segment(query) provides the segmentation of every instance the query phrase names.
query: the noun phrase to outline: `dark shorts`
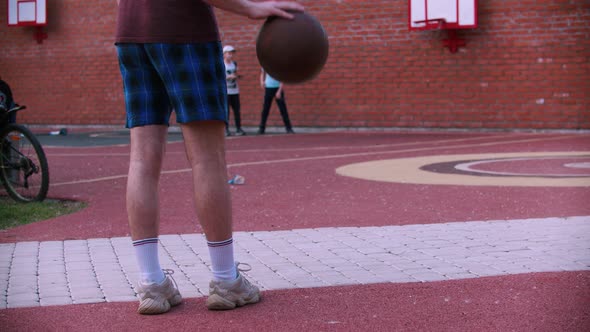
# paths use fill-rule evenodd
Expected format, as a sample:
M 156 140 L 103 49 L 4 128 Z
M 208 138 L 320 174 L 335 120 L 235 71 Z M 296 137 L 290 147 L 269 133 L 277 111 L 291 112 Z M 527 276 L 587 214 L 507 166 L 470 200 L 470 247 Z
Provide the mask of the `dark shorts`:
M 126 127 L 130 128 L 140 126 L 159 124 L 168 125 L 172 110 L 176 111 L 176 122 L 181 123 L 210 120 L 227 121 L 227 105 L 225 71 L 221 45 L 219 41 L 208 43 L 184 44 L 137 44 L 127 43 L 117 44 L 117 49 L 121 74 L 123 81 L 127 116 Z

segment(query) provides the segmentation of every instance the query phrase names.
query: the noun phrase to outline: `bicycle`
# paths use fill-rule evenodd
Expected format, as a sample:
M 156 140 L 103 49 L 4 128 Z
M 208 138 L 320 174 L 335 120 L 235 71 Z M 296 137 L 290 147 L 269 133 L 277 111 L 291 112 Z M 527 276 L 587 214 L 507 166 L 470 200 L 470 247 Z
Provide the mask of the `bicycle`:
M 26 127 L 22 125 L 9 122 L 9 117 L 11 113 L 26 109 L 26 106 L 17 106 L 8 110 L 0 106 L 0 181 L 6 190 L 9 196 L 15 200 L 21 202 L 43 201 L 46 197 L 49 186 L 49 174 L 46 156 L 40 143 L 33 133 Z

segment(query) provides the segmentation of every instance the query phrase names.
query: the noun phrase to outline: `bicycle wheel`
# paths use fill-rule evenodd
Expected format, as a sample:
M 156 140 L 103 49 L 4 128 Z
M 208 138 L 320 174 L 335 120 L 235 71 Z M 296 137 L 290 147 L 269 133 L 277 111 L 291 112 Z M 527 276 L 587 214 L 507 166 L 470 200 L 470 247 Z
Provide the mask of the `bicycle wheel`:
M 43 201 L 46 197 L 49 185 L 49 176 L 47 159 L 39 141 L 29 129 L 21 125 L 15 124 L 9 124 L 0 131 L 0 180 L 3 184 L 9 196 L 18 201 L 22 202 Z

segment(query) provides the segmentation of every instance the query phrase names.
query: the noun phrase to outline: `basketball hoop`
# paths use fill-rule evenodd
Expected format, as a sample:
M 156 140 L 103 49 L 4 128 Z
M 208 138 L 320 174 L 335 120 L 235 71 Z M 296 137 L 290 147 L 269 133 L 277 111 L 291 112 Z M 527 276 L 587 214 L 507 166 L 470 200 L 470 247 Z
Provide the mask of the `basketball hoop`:
M 409 0 L 409 14 L 408 18 L 410 31 L 435 30 L 447 30 L 447 39 L 443 39 L 443 46 L 448 47 L 451 53 L 456 53 L 460 47 L 464 47 L 466 44 L 465 40 L 457 37 L 457 29 L 468 29 L 477 27 L 477 0 Z
M 457 37 L 457 29 L 449 29 L 446 27 L 446 23 L 445 19 L 438 18 L 436 19 L 431 19 L 425 20 L 415 21 L 415 23 L 420 24 L 424 24 L 427 26 L 436 26 L 436 29 L 447 30 L 447 34 L 448 38 L 443 40 L 444 47 L 448 47 L 451 53 L 456 53 L 459 47 L 464 47 L 466 44 L 465 40 Z
M 8 0 L 8 26 L 17 27 L 35 27 L 34 39 L 40 44 L 45 39 L 47 39 L 47 33 L 43 32 L 43 28 L 47 23 L 47 15 L 46 0 Z

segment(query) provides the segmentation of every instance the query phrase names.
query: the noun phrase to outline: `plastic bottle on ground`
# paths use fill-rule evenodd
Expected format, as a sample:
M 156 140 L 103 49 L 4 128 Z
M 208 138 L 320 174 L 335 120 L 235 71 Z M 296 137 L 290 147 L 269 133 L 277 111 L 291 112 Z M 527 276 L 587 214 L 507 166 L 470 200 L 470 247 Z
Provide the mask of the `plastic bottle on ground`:
M 229 184 L 236 185 L 241 185 L 245 183 L 245 179 L 243 176 L 235 174 L 228 182 Z

